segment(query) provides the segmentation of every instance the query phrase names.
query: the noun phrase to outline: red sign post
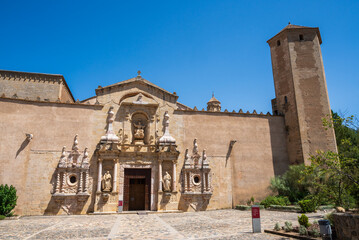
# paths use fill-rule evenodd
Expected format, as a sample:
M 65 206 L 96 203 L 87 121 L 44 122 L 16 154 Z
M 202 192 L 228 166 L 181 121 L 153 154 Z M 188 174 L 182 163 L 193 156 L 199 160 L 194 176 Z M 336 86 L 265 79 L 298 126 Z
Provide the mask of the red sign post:
M 260 233 L 261 231 L 260 214 L 260 207 L 257 205 L 252 205 L 251 209 L 252 215 L 252 225 L 253 233 Z
M 119 200 L 118 203 L 118 212 L 122 212 L 123 210 L 123 200 Z

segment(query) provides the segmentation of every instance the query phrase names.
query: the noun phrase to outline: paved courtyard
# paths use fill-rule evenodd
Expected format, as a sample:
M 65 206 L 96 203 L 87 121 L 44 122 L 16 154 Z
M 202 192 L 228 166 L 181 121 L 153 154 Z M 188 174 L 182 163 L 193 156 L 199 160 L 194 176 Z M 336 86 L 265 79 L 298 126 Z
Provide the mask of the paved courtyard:
M 106 215 L 93 215 L 51 216 L 43 216 L 23 217 L 18 220 L 6 220 L 0 221 L 0 239 L 127 239 L 223 239 L 227 240 L 232 239 L 289 239 L 264 233 L 253 234 L 251 226 L 251 215 L 250 211 L 229 210 L 217 210 L 211 211 L 191 213 L 157 213 L 144 215 L 130 214 Z M 261 215 L 262 229 L 272 229 L 277 221 L 283 226 L 284 221 L 292 221 L 293 225 L 297 225 L 297 213 L 292 213 L 268 211 L 262 210 Z M 310 221 L 317 220 L 324 215 L 323 211 L 318 213 L 308 214 Z

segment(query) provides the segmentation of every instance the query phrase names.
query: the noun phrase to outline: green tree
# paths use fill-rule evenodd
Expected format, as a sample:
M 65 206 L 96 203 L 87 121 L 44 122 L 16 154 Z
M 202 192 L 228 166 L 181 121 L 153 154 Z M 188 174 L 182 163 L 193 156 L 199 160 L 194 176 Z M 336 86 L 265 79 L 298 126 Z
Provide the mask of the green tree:
M 352 116 L 345 118 L 340 117 L 339 114 L 333 112 L 332 116 L 329 120 L 323 119 L 323 123 L 324 127 L 329 128 L 334 127 L 338 149 L 338 153 L 329 151 L 325 152 L 317 152 L 317 154 L 311 157 L 311 165 L 306 167 L 305 175 L 312 177 L 311 197 L 315 199 L 320 203 L 329 201 L 341 206 L 349 207 L 351 201 L 356 200 L 357 205 L 359 206 L 359 133 L 358 129 L 353 122 L 354 117 Z
M 16 189 L 11 184 L 10 188 L 7 184 L 5 185 L 0 185 L 0 215 L 9 216 L 13 215 L 12 214 L 12 210 L 15 208 L 17 199 L 16 193 Z

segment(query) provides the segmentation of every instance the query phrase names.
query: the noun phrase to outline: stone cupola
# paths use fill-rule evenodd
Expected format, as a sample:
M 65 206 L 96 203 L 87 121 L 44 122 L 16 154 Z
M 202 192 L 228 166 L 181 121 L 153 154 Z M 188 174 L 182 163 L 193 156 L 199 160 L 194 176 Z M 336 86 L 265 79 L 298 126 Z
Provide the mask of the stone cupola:
M 220 112 L 221 110 L 221 105 L 220 101 L 217 100 L 214 96 L 214 94 L 212 94 L 212 98 L 208 101 L 207 106 L 207 111 L 216 112 Z

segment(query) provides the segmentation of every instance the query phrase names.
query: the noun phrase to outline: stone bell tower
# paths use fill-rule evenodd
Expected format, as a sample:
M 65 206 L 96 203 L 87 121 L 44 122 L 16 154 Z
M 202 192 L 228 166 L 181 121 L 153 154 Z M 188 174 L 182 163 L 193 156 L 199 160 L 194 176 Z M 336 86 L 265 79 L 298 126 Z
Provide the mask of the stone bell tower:
M 322 125 L 322 118 L 327 118 L 331 113 L 323 64 L 320 45 L 322 42 L 321 36 L 318 28 L 298 26 L 289 24 L 276 35 L 267 41 L 270 47 L 276 98 L 272 100 L 273 115 L 284 115 L 287 134 L 287 143 L 289 159 L 292 164 L 298 164 L 302 163 L 309 164 L 308 158 L 318 150 L 328 151 L 326 150 L 337 151 L 334 130 L 332 129 L 326 130 Z

